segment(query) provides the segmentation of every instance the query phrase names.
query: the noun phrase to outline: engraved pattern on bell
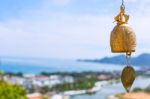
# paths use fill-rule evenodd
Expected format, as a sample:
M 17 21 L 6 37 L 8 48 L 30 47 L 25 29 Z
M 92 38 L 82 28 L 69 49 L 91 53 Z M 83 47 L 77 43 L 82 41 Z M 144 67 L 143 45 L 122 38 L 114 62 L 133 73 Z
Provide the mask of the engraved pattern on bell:
M 128 26 L 130 25 L 127 24 L 123 24 L 119 25 L 115 26 L 115 27 L 111 33 L 110 43 L 111 47 L 111 51 L 115 53 L 116 52 L 123 52 L 121 53 L 126 52 L 135 52 L 136 42 L 136 37 L 134 32 L 132 28 Z
M 134 68 L 130 66 L 126 66 L 123 70 L 121 76 L 121 80 L 123 85 L 127 92 L 129 92 L 133 83 L 135 79 L 135 72 Z

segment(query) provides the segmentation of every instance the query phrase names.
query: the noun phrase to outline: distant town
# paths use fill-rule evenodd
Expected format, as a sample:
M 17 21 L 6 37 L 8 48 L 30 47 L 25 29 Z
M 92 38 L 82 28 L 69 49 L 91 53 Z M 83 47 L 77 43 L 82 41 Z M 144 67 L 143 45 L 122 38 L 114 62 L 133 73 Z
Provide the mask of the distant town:
M 120 81 L 120 71 L 115 71 L 113 72 L 83 72 L 79 73 L 75 72 L 70 73 L 66 72 L 62 72 L 52 73 L 43 72 L 39 74 L 31 74 L 13 73 L 4 73 L 1 79 L 9 83 L 14 84 L 22 85 L 27 92 L 27 98 L 30 99 L 70 99 L 70 97 L 82 94 L 91 94 L 95 93 L 100 90 L 101 90 L 101 88 L 110 84 L 117 83 L 121 82 Z M 137 74 L 138 78 L 140 76 L 150 76 L 150 69 L 143 69 L 145 70 L 138 71 Z

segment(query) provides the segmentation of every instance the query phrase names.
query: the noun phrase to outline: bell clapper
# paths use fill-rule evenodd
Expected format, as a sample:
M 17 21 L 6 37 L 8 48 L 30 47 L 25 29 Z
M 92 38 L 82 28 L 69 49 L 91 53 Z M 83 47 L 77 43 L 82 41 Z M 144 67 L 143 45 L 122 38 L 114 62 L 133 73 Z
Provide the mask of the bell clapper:
M 135 79 L 135 71 L 133 67 L 132 67 L 130 63 L 131 57 L 131 52 L 127 52 L 126 55 L 126 65 L 127 65 L 123 70 L 121 76 L 121 80 L 123 85 L 127 92 L 130 92 L 131 87 Z
M 127 65 L 123 70 L 121 76 L 121 80 L 123 85 L 127 92 L 130 92 L 130 90 L 135 79 L 135 71 L 133 67 L 132 67 L 130 63 L 131 59 L 131 52 L 127 52 L 126 55 L 126 65 Z
M 127 92 L 130 92 L 130 90 L 135 79 L 135 72 L 134 68 L 130 66 L 126 66 L 123 70 L 121 76 L 121 80 L 123 85 Z

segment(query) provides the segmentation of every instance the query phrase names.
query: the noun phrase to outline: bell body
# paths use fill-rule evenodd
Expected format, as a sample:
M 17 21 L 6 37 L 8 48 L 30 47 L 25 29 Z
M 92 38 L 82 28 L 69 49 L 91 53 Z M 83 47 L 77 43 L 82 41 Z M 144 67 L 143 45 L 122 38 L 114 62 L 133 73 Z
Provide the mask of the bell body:
M 132 28 L 128 25 L 129 15 L 125 14 L 125 7 L 123 6 L 120 7 L 120 12 L 115 18 L 115 22 L 117 22 L 117 25 L 116 25 L 111 33 L 110 41 L 111 51 L 115 53 L 130 53 L 135 52 L 136 44 L 136 37 L 134 32 Z
M 115 53 L 124 53 L 131 52 L 135 52 L 136 44 L 136 37 L 134 32 L 132 28 L 127 24 L 117 24 L 114 28 L 112 32 L 111 33 L 110 41 L 111 51 Z

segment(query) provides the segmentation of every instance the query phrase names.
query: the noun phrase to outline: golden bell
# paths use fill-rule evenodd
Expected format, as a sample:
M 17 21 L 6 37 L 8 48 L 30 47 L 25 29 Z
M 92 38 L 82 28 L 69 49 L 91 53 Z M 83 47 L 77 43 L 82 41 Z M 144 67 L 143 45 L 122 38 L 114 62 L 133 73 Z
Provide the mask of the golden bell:
M 135 52 L 136 42 L 136 37 L 134 32 L 132 28 L 128 25 L 129 15 L 125 14 L 125 8 L 126 7 L 122 6 L 120 8 L 120 12 L 115 18 L 116 23 L 117 21 L 117 25 L 116 25 L 111 33 L 110 41 L 111 51 L 115 53 L 122 53 Z

